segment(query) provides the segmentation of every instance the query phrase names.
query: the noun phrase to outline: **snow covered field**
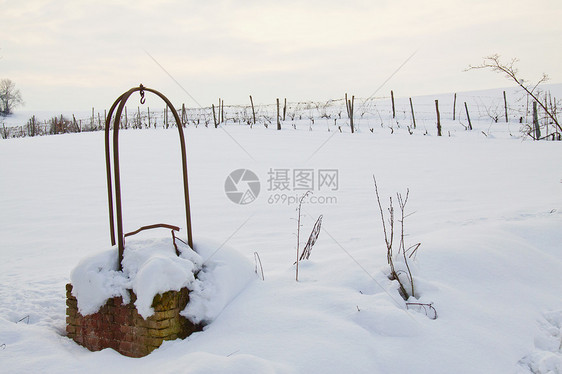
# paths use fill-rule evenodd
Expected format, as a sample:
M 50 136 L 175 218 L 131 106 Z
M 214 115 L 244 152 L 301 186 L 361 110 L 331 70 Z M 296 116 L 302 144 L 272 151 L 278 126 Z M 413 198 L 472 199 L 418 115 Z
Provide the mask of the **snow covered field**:
M 235 249 L 252 264 L 257 251 L 262 261 L 265 281 L 256 273 L 240 292 L 234 287 L 228 304 L 205 329 L 186 339 L 168 342 L 143 359 L 126 358 L 111 350 L 90 352 L 65 337 L 65 286 L 74 267 L 84 258 L 109 249 L 103 136 L 102 132 L 0 140 L 0 370 L 9 373 L 96 373 L 108 370 L 124 372 L 220 373 L 562 373 L 562 175 L 560 142 L 536 142 L 520 139 L 519 124 L 494 123 L 488 118 L 479 119 L 471 133 L 443 116 L 444 137 L 437 137 L 431 117 L 419 117 L 426 130 L 409 135 L 404 126 L 391 133 L 388 127 L 369 127 L 359 121 L 360 131 L 353 135 L 316 123 L 311 132 L 307 121 L 280 130 L 233 125 L 220 128 L 188 127 L 186 131 L 194 241 L 219 249 L 222 245 Z M 184 226 L 177 129 L 123 130 L 120 140 L 125 232 L 159 221 Z M 373 174 L 377 179 L 383 201 L 410 188 L 406 229 L 408 243 L 422 242 L 412 265 L 420 303 L 433 303 L 439 317 L 433 321 L 421 310 L 407 309 L 394 282 L 389 280 L 381 222 L 374 191 Z M 299 282 L 295 282 L 296 198 L 304 193 L 292 177 L 305 170 L 316 177 L 312 197 L 303 207 L 301 241 L 305 243 L 318 215 L 323 214 L 323 229 L 309 259 L 299 265 Z M 260 180 L 259 198 L 245 206 L 233 203 L 225 194 L 225 181 L 230 172 L 242 168 L 252 170 Z M 337 184 L 319 184 L 319 174 L 328 171 L 337 176 Z M 231 281 L 236 281 L 238 262 L 232 262 Z M 169 235 L 155 231 L 143 235 Z M 288 190 L 278 189 L 286 181 Z

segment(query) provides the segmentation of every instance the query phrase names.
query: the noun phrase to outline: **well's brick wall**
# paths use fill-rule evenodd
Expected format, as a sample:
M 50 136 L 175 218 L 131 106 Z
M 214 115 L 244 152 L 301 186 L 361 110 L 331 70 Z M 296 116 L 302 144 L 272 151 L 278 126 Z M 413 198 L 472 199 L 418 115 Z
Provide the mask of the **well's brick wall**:
M 66 288 L 67 302 L 67 310 L 66 327 L 67 335 L 76 342 L 92 351 L 111 348 L 126 356 L 133 357 L 140 357 L 145 356 L 161 345 L 164 340 L 173 340 L 179 338 L 185 338 L 193 332 L 201 330 L 200 326 L 192 324 L 189 320 L 179 314 L 185 307 L 189 300 L 189 292 L 187 288 L 178 291 L 170 291 L 155 296 L 152 306 L 156 312 L 145 320 L 138 313 L 134 304 L 137 296 L 129 290 L 131 302 L 124 304 L 121 297 L 115 297 L 110 299 L 94 314 L 83 316 L 79 313 L 76 299 L 72 294 L 72 284 L 67 284 Z

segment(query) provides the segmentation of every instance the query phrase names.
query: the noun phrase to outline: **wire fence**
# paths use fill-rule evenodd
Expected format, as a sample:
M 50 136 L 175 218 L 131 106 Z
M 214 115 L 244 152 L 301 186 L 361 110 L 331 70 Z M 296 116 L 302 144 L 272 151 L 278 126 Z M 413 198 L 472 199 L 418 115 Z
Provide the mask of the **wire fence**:
M 527 97 L 510 97 L 509 103 L 504 96 L 487 96 L 455 95 L 440 95 L 438 100 L 426 97 L 396 99 L 387 97 L 363 99 L 350 98 L 355 102 L 351 115 L 355 120 L 354 125 L 348 110 L 346 99 L 335 99 L 322 102 L 289 102 L 285 99 L 274 104 L 250 105 L 226 105 L 219 99 L 218 104 L 203 108 L 188 108 L 183 104 L 176 108 L 179 115 L 182 127 L 214 127 L 231 125 L 284 127 L 290 126 L 295 128 L 307 125 L 310 130 L 323 126 L 331 127 L 342 132 L 358 126 L 372 130 L 376 127 L 401 127 L 414 128 L 418 125 L 433 126 L 437 119 L 437 111 L 442 120 L 453 121 L 467 128 L 467 122 L 494 123 L 518 123 L 524 127 L 532 122 L 532 104 Z M 38 121 L 34 115 L 25 124 L 14 126 L 1 126 L 0 137 L 4 139 L 97 131 L 104 130 L 106 114 L 92 111 L 91 115 L 85 118 L 55 116 L 48 120 Z M 168 128 L 176 125 L 169 108 L 154 110 L 139 106 L 135 110 L 125 109 L 120 120 L 120 129 Z M 546 113 L 542 111 L 537 119 L 547 135 L 554 128 L 553 123 Z M 551 111 L 557 116 L 557 101 L 550 98 Z

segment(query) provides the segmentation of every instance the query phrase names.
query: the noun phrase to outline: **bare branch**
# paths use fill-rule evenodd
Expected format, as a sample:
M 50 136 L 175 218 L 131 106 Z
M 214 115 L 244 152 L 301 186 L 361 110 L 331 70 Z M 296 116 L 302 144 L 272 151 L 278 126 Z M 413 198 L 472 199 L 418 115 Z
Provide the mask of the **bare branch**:
M 550 78 L 544 73 L 535 85 L 530 89 L 530 85 L 526 85 L 525 80 L 518 75 L 518 70 L 515 66 L 519 60 L 515 58 L 506 63 L 502 62 L 498 53 L 484 58 L 484 61 L 479 65 L 475 66 L 471 65 L 464 71 L 483 69 L 490 69 L 495 72 L 504 73 L 506 77 L 514 81 L 519 86 L 540 105 L 547 115 L 551 118 L 555 125 L 558 132 L 562 132 L 562 127 L 559 123 L 556 117 L 541 101 L 534 92 L 539 85 L 547 81 Z

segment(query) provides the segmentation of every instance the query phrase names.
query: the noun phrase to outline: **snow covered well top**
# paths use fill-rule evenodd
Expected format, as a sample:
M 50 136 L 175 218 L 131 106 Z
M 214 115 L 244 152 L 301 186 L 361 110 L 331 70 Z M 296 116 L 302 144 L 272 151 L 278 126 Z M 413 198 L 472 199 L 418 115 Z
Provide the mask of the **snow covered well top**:
M 182 314 L 195 323 L 212 321 L 224 308 L 254 277 L 252 263 L 231 248 L 218 246 L 210 242 L 199 242 L 194 245 L 197 253 L 181 242 L 176 242 L 181 255 L 177 256 L 171 238 L 128 240 L 125 247 L 122 271 L 118 271 L 118 250 L 116 246 L 82 260 L 71 273 L 72 293 L 77 298 L 79 311 L 84 315 L 96 313 L 109 298 L 122 296 L 124 304 L 130 301 L 128 290 L 132 290 L 138 296 L 135 305 L 140 315 L 145 319 L 153 314 L 152 302 L 155 295 L 173 290 L 178 291 L 186 286 L 190 291 L 190 301 Z

